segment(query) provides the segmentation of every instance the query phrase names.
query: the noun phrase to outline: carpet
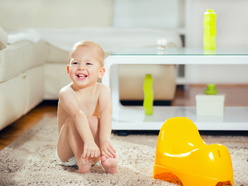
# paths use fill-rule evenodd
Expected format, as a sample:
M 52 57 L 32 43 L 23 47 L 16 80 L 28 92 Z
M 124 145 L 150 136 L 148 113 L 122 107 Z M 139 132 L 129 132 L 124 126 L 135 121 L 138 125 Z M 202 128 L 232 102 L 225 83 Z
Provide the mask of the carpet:
M 156 144 L 157 142 L 157 134 L 131 134 L 125 137 L 114 134 L 111 135 L 112 142 L 118 152 L 118 173 L 114 175 L 106 173 L 100 163 L 91 168 L 90 172 L 84 175 L 79 175 L 77 167 L 67 167 L 59 165 L 56 161 L 54 155 L 56 147 L 57 135 L 57 122 L 56 118 L 45 118 L 28 132 L 20 137 L 7 147 L 0 151 L 0 185 L 101 185 L 105 186 L 110 185 L 143 185 L 157 185 L 172 186 L 176 184 L 154 179 L 152 178 Z M 231 155 L 233 165 L 235 186 L 243 186 L 248 185 L 248 136 L 232 136 L 202 135 L 203 140 L 208 144 L 217 143 L 223 144 L 228 148 Z

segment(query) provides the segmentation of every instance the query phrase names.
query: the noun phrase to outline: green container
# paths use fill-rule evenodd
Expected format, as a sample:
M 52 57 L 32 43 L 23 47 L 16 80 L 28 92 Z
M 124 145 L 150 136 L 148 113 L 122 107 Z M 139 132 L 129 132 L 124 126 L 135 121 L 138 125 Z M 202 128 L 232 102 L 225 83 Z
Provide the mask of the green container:
M 146 74 L 146 76 L 144 80 L 143 90 L 144 92 L 144 97 L 143 106 L 145 111 L 145 115 L 153 115 L 153 98 L 154 100 L 153 91 L 153 82 L 152 75 L 150 74 Z
M 204 13 L 204 39 L 203 37 L 204 49 L 207 50 L 215 50 L 216 46 L 215 40 L 216 36 L 216 14 L 213 9 L 208 9 L 207 12 Z

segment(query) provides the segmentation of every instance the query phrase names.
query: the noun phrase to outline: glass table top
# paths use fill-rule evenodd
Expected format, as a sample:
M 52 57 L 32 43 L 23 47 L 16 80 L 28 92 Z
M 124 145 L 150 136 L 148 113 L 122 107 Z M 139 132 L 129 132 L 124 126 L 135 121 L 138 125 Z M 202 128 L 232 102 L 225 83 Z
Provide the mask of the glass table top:
M 238 48 L 216 48 L 216 50 L 205 50 L 202 48 L 166 48 L 165 50 L 161 50 L 154 47 L 152 48 L 126 48 L 120 49 L 115 52 L 114 52 L 110 55 L 114 56 L 133 55 L 239 55 L 243 56 L 248 55 L 248 47 Z

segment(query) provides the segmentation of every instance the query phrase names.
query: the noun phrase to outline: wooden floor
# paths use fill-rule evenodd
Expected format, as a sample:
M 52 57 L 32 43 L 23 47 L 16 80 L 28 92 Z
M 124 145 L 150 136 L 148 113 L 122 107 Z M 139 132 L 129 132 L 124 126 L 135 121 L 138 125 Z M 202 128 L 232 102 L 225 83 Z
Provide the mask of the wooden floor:
M 0 133 L 0 150 L 7 146 L 17 138 L 25 133 L 37 124 L 45 117 L 56 117 L 57 115 L 57 107 L 56 102 L 43 102 L 40 104 L 28 113 L 7 127 L 1 130 Z
M 9 145 L 9 144 L 29 130 L 45 117 L 53 117 L 53 118 L 57 116 L 57 101 L 48 101 L 50 102 L 45 101 L 40 104 L 32 110 L 27 114 L 15 122 L 4 129 L 0 131 L 0 150 Z M 220 93 L 226 94 L 226 98 L 225 103 L 226 106 L 248 106 L 248 85 L 216 85 L 216 89 L 218 89 Z M 206 85 L 191 85 L 186 87 L 178 86 L 176 91 L 175 98 L 172 102 L 172 106 L 192 106 L 196 105 L 195 99 L 195 95 L 199 93 L 204 93 L 204 89 L 206 89 Z M 247 130 L 244 134 L 246 135 L 248 133 Z

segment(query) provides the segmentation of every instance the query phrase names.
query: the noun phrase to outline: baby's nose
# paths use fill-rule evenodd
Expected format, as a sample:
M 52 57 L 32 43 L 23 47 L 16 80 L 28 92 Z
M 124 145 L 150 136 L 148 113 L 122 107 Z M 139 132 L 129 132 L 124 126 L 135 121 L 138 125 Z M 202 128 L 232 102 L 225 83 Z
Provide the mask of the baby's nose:
M 80 70 L 85 70 L 85 66 L 83 65 L 79 65 L 78 68 Z

